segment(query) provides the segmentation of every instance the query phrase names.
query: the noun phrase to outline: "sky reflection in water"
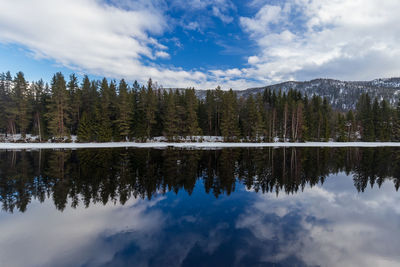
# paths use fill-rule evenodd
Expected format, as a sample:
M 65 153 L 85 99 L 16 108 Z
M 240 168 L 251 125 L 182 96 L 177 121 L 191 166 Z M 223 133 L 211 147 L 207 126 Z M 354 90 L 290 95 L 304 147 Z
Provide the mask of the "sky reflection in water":
M 68 191 L 67 203 L 62 211 L 55 202 L 62 189 L 54 189 L 59 182 L 67 183 L 59 177 L 45 184 L 50 193 L 42 202 L 32 190 L 35 179 L 19 172 L 35 173 L 39 168 L 34 162 L 38 152 L 28 152 L 25 156 L 17 155 L 14 162 L 10 162 L 14 156 L 0 152 L 2 163 L 8 163 L 11 169 L 0 168 L 0 193 L 3 204 L 10 195 L 21 194 L 21 190 L 12 190 L 23 179 L 32 199 L 24 212 L 14 209 L 0 211 L 0 266 L 125 266 L 129 265 L 142 266 L 269 266 L 399 266 L 400 235 L 398 230 L 400 225 L 400 198 L 395 186 L 397 180 L 377 176 L 373 170 L 367 169 L 371 175 L 367 181 L 368 186 L 360 188 L 355 173 L 366 166 L 357 164 L 367 156 L 379 162 L 377 155 L 395 155 L 398 151 L 355 151 L 351 149 L 328 151 L 329 157 L 314 165 L 321 173 L 327 170 L 333 174 L 326 175 L 315 183 L 300 175 L 308 172 L 303 160 L 316 152 L 315 148 L 307 152 L 297 150 L 294 166 L 291 151 L 282 155 L 282 151 L 275 150 L 275 159 L 281 167 L 264 160 L 265 169 L 248 174 L 250 166 L 257 166 L 257 154 L 270 155 L 271 151 L 259 150 L 250 152 L 241 150 L 228 151 L 227 155 L 240 154 L 233 161 L 225 162 L 221 151 L 215 152 L 198 152 L 195 163 L 197 176 L 203 178 L 210 169 L 219 175 L 213 178 L 213 191 L 208 188 L 209 179 L 196 178 L 193 187 L 183 182 L 165 182 L 168 170 L 175 174 L 177 170 L 166 164 L 170 151 L 159 151 L 149 157 L 156 162 L 164 162 L 159 166 L 153 166 L 153 171 L 164 177 L 153 194 L 144 198 L 129 197 L 123 205 L 116 196 L 104 202 L 91 203 L 87 208 L 81 203 L 74 208 L 70 207 L 73 202 L 72 186 L 65 186 L 64 190 Z M 305 180 L 304 189 L 291 192 L 255 192 L 260 174 L 279 169 L 292 170 L 295 165 L 299 172 L 297 176 L 275 174 L 280 188 L 293 187 L 292 180 L 299 179 L 298 184 Z M 347 155 L 355 153 L 358 161 L 344 160 L 353 171 L 347 176 L 340 167 L 343 162 L 332 164 L 332 160 L 343 154 Z M 180 165 L 185 164 L 184 159 L 193 156 L 181 151 L 171 161 L 184 175 L 188 175 Z M 225 163 L 237 178 L 229 187 L 223 180 L 229 178 L 221 168 Z M 62 168 L 73 169 L 74 155 L 69 155 Z M 163 192 L 162 187 L 172 187 L 180 183 L 185 189 Z M 392 177 L 396 169 L 386 160 L 387 167 L 376 164 L 373 168 L 393 170 Z M 219 164 L 204 169 L 202 163 L 210 160 Z M 130 156 L 129 171 L 139 167 L 131 162 L 134 156 Z M 93 183 L 82 186 L 90 186 L 101 192 L 106 183 L 96 188 Z M 72 185 L 77 183 L 75 174 L 64 179 L 72 180 Z M 381 188 L 375 184 L 371 189 L 370 182 L 377 178 Z M 27 157 L 26 168 L 21 168 L 22 157 Z M 139 154 L 144 151 L 129 150 L 128 154 Z M 293 162 L 282 168 L 282 156 L 284 161 Z M 220 188 L 234 188 L 230 194 Z M 12 175 L 13 163 L 19 171 Z M 50 167 L 43 166 L 43 174 Z M 78 166 L 84 166 L 80 157 Z M 47 151 L 48 156 L 54 152 Z M 123 172 L 119 169 L 117 176 Z

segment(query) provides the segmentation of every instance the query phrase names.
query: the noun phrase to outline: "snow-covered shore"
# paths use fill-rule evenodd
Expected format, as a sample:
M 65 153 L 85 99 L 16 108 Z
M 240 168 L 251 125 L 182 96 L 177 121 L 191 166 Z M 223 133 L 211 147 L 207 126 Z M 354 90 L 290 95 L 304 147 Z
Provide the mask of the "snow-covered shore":
M 138 148 L 165 148 L 169 147 L 182 148 L 245 148 L 280 147 L 400 147 L 400 142 L 316 142 L 294 143 L 287 142 L 265 143 L 238 143 L 216 142 L 189 142 L 179 143 L 157 142 L 138 143 L 136 142 L 112 142 L 108 143 L 0 143 L 0 149 L 68 149 L 91 148 L 123 148 L 127 147 Z

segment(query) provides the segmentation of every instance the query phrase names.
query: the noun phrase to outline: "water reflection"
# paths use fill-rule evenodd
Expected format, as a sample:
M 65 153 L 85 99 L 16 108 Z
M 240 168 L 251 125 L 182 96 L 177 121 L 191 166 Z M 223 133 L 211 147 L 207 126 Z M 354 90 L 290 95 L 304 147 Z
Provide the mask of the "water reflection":
M 240 266 L 399 266 L 400 235 L 398 228 L 400 221 L 400 196 L 397 192 L 399 185 L 399 149 L 385 148 L 305 148 L 270 149 L 241 149 L 201 150 L 111 149 L 21 151 L 0 151 L 0 194 L 3 210 L 0 214 L 0 266 Z
M 385 180 L 391 179 L 397 191 L 400 185 L 400 150 L 395 148 L 287 148 L 275 149 L 264 149 L 185 150 L 169 149 L 165 150 L 149 149 L 100 149 L 64 150 L 54 151 L 50 150 L 34 151 L 0 151 L 0 198 L 3 210 L 10 212 L 17 210 L 24 212 L 33 198 L 42 202 L 51 197 L 57 209 L 63 211 L 68 203 L 74 208 L 81 204 L 88 208 L 91 203 L 119 202 L 124 205 L 131 197 L 152 199 L 156 195 L 172 191 L 176 193 L 183 189 L 190 195 L 193 191 L 197 181 L 202 180 L 206 192 L 218 197 L 222 194 L 229 195 L 234 192 L 238 182 L 245 185 L 248 190 L 265 193 L 270 192 L 292 194 L 304 189 L 308 185 L 323 184 L 327 176 L 343 172 L 353 177 L 354 185 L 358 192 L 364 192 L 368 185 L 381 187 Z

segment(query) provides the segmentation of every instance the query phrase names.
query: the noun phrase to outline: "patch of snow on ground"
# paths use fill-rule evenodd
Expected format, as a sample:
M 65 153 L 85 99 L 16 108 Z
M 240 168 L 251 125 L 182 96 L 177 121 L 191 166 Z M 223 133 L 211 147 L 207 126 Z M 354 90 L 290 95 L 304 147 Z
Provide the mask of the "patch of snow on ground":
M 324 142 L 289 143 L 277 142 L 279 143 L 232 143 L 210 142 L 203 142 L 199 143 L 195 142 L 178 143 L 156 142 L 155 141 L 146 143 L 126 142 L 95 143 L 0 143 L 0 149 L 67 149 L 90 148 L 119 148 L 123 147 L 144 148 L 165 148 L 169 147 L 182 148 L 194 148 L 198 149 L 207 148 L 251 148 L 274 147 L 400 147 L 400 142 Z

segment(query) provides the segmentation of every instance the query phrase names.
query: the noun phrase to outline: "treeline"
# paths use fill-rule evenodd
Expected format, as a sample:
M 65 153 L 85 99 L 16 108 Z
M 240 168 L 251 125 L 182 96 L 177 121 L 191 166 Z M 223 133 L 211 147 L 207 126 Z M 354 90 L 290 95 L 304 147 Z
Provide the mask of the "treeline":
M 207 91 L 205 99 L 198 98 L 194 89 L 178 90 L 166 90 L 157 86 L 150 78 L 146 85 L 140 85 L 135 81 L 131 86 L 123 79 L 118 82 L 114 80 L 109 81 L 105 78 L 101 81 L 91 80 L 85 75 L 81 83 L 73 73 L 67 82 L 62 73 L 56 73 L 53 77 L 50 85 L 40 80 L 29 84 L 21 71 L 13 77 L 8 72 L 0 74 L 0 133 L 7 135 L 21 134 L 24 139 L 27 133 L 38 136 L 40 141 L 48 140 L 61 141 L 72 135 L 77 135 L 80 142 L 100 142 L 133 140 L 144 141 L 157 136 L 164 136 L 170 141 L 185 137 L 204 135 L 209 136 L 223 136 L 226 141 L 330 141 L 400 141 L 400 107 L 391 107 L 386 100 L 371 99 L 366 93 L 361 95 L 356 109 L 345 112 L 333 110 L 327 99 L 315 95 L 311 96 L 303 95 L 295 90 L 290 90 L 286 93 L 267 90 L 262 94 L 251 95 L 246 98 L 238 98 L 234 90 L 224 91 L 219 88 Z
M 400 175 L 399 148 L 292 148 L 199 150 L 155 149 L 82 149 L 76 150 L 0 151 L 0 204 L 5 211 L 25 211 L 34 198 L 42 202 L 51 197 L 57 209 L 63 210 L 69 205 L 76 208 L 79 204 L 87 207 L 94 203 L 125 203 L 131 198 L 153 198 L 160 194 L 184 191 L 191 195 L 196 186 L 203 187 L 205 192 L 216 197 L 233 193 L 242 184 L 248 189 L 259 193 L 294 194 L 314 185 L 322 185 L 329 175 L 344 172 L 352 177 L 357 192 L 363 192 L 369 187 L 381 187 L 384 182 L 388 182 L 398 190 L 400 186 Z

